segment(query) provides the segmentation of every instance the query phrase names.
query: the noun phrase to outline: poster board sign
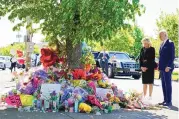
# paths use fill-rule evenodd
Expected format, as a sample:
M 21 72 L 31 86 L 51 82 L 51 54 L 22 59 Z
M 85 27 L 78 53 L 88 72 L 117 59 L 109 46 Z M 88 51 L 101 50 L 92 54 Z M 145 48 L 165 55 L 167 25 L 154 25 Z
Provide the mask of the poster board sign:
M 28 52 L 32 53 L 34 50 L 34 43 L 32 42 L 27 42 L 27 52 Z
M 20 101 L 21 99 L 22 106 L 32 106 L 33 104 L 34 97 L 31 95 L 20 95 Z
M 12 95 L 14 96 L 9 96 L 5 99 L 6 103 L 10 106 L 22 106 L 21 102 L 20 97 L 19 95 Z
M 106 98 L 106 96 L 108 93 L 112 95 L 110 96 L 114 96 L 113 91 L 112 89 L 108 89 L 100 88 L 96 88 L 96 96 L 99 97 L 104 98 L 102 99 Z
M 44 99 L 49 99 L 50 97 L 50 92 L 51 94 L 54 90 L 58 95 L 61 89 L 61 84 L 42 84 L 41 87 L 41 98 Z

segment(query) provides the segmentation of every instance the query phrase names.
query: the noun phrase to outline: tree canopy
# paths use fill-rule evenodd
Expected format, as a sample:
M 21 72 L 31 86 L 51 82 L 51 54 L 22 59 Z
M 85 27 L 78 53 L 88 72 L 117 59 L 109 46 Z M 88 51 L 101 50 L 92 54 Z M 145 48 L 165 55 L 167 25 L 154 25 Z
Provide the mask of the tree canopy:
M 40 27 L 43 33 L 48 36 L 52 37 L 63 36 L 67 36 L 69 35 L 74 37 L 72 38 L 78 40 L 85 39 L 93 40 L 103 39 L 111 36 L 113 32 L 117 30 L 121 27 L 127 26 L 127 23 L 125 23 L 125 20 L 134 20 L 137 13 L 140 15 L 142 13 L 144 6 L 139 4 L 139 0 L 131 0 L 131 2 L 128 0 L 102 0 L 98 1 L 94 0 L 62 0 L 58 2 L 58 0 L 2 0 L 0 4 L 0 15 L 3 16 L 10 12 L 9 20 L 14 21 L 17 17 L 22 23 L 17 24 L 15 28 L 25 25 L 26 21 L 27 21 L 26 17 L 29 16 L 34 23 L 41 23 Z
M 174 14 L 167 14 L 163 12 L 161 14 L 158 20 L 157 21 L 158 30 L 160 30 L 165 29 L 168 33 L 169 40 L 170 38 L 175 44 L 176 57 L 177 55 L 178 57 L 178 35 L 179 21 L 178 23 L 179 19 L 178 20 L 179 16 L 179 11 L 178 9 L 176 14 L 172 13 Z
M 131 54 L 135 56 L 139 55 L 139 53 L 142 47 L 141 40 L 143 39 L 144 35 L 143 31 L 142 30 L 142 29 L 137 26 L 134 26 L 134 27 L 131 34 L 135 41 L 133 47 L 131 49 Z
M 21 22 L 14 27 L 14 30 L 18 29 L 22 26 L 26 26 L 27 16 L 31 18 L 32 23 L 36 23 L 41 24 L 39 28 L 46 37 L 51 40 L 56 40 L 60 38 L 60 40 L 65 40 L 66 42 L 67 58 L 71 60 L 66 62 L 72 62 L 78 60 L 73 57 L 76 50 L 73 43 L 78 43 L 83 40 L 95 40 L 99 41 L 105 39 L 110 39 L 118 30 L 122 28 L 126 28 L 130 26 L 127 21 L 134 20 L 136 15 L 141 15 L 145 10 L 144 6 L 140 4 L 139 0 L 1 0 L 0 5 L 0 16 L 5 16 L 3 15 L 9 14 L 9 20 L 14 21 L 18 18 Z M 26 27 L 29 28 L 30 25 Z
M 132 47 L 133 47 L 135 40 L 131 35 L 129 31 L 127 30 L 121 29 L 112 39 L 105 42 L 104 45 L 104 47 L 105 45 L 107 49 L 113 51 L 113 50 L 116 51 L 126 52 L 130 52 Z
M 131 55 L 137 56 L 139 53 L 142 46 L 141 45 L 141 41 L 144 35 L 143 31 L 137 26 L 136 25 L 131 28 L 127 29 L 123 29 L 119 30 L 116 34 L 112 36 L 111 40 L 106 40 L 102 41 L 105 43 L 103 43 L 106 49 L 106 50 L 111 51 L 115 51 L 126 52 L 130 54 Z M 93 50 L 97 51 L 101 51 L 102 49 L 102 47 L 101 47 L 99 42 L 92 41 L 88 42 L 93 49 Z

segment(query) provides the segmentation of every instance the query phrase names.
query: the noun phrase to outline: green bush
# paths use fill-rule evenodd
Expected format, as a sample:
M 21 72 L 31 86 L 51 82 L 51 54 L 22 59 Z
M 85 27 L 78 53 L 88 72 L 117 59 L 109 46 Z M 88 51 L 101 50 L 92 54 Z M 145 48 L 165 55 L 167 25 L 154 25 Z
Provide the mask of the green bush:
M 25 43 L 14 43 L 13 45 L 9 45 L 5 47 L 1 47 L 0 50 L 0 55 L 9 56 L 10 56 L 10 50 L 13 49 L 18 50 L 25 51 Z M 34 53 L 39 53 L 39 49 L 38 46 L 35 45 L 34 48 Z
M 173 72 L 173 75 L 179 75 L 179 72 Z

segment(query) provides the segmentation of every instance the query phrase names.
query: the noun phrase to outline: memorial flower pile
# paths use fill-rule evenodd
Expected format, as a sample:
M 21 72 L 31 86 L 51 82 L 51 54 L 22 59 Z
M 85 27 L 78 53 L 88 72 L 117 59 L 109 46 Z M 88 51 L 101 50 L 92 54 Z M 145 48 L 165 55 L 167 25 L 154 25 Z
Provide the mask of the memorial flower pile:
M 68 69 L 64 68 L 63 63 L 65 61 L 58 57 L 54 52 L 47 48 L 43 48 L 45 49 L 41 49 L 41 61 L 43 66 L 30 69 L 28 72 L 15 73 L 15 76 L 18 80 L 16 89 L 1 97 L 1 102 L 3 102 L 18 109 L 20 111 L 26 111 L 30 112 L 30 111 L 53 112 L 58 112 L 62 110 L 66 112 L 74 112 L 97 113 L 102 113 L 100 112 L 109 113 L 115 110 L 120 109 L 120 107 L 125 108 L 129 108 L 133 109 L 134 108 L 141 109 L 145 106 L 141 100 L 141 96 L 138 92 L 132 91 L 125 94 L 122 90 L 118 89 L 118 88 L 115 84 L 111 84 L 107 76 L 96 66 L 90 67 L 90 70 L 86 70 L 86 68 L 80 69 Z

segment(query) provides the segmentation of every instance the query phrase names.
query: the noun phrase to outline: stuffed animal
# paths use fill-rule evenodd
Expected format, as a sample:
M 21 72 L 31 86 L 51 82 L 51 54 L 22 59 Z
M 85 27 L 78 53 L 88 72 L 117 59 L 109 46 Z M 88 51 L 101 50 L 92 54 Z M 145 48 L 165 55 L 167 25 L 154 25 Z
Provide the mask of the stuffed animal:
M 79 112 L 83 112 L 90 113 L 92 110 L 91 106 L 90 106 L 85 103 L 80 103 L 79 108 Z

